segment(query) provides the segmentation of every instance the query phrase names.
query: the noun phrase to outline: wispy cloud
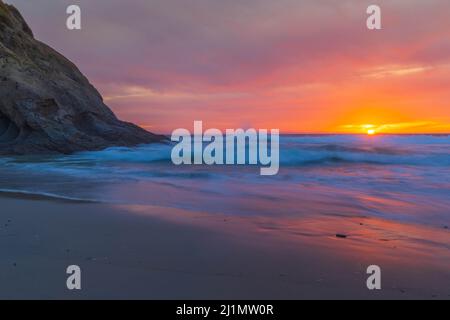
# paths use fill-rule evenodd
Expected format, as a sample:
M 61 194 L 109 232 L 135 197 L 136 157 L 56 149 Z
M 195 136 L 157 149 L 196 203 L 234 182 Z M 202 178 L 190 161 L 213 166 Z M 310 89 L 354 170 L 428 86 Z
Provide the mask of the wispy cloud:
M 421 73 L 432 70 L 434 68 L 430 66 L 422 66 L 418 65 L 414 66 L 390 65 L 384 66 L 373 68 L 364 72 L 363 71 L 364 76 L 378 79 L 388 77 L 398 77 L 412 75 Z
M 111 95 L 105 95 L 103 99 L 107 102 L 126 100 L 146 99 L 153 101 L 157 100 L 162 101 L 197 101 L 213 99 L 233 99 L 247 96 L 246 93 L 233 92 L 225 93 L 201 93 L 174 91 L 158 91 L 143 87 L 137 86 L 115 86 L 114 89 L 109 88 L 109 91 L 112 91 Z

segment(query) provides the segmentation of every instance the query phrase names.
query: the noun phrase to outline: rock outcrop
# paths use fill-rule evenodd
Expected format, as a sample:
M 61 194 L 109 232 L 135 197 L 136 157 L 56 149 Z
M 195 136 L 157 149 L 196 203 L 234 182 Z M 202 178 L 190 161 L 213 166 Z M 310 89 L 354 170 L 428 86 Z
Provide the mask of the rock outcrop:
M 87 150 L 97 150 L 112 146 L 129 146 L 160 141 L 165 137 L 152 134 L 133 124 L 120 121 L 104 103 L 102 97 L 83 75 L 73 63 L 48 46 L 35 39 L 31 30 L 17 9 L 0 0 L 0 154 L 70 153 Z

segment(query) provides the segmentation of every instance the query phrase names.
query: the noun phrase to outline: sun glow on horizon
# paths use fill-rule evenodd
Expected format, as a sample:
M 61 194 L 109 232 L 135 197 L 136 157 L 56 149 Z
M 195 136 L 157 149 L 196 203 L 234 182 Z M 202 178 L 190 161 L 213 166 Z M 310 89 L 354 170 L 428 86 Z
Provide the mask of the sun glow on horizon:
M 376 126 L 372 124 L 366 124 L 362 125 L 362 130 L 368 133 L 366 134 L 370 136 L 372 135 L 375 135 L 376 133 Z
M 444 122 L 422 121 L 416 121 L 414 122 L 410 122 L 388 123 L 380 124 L 376 123 L 368 124 L 350 124 L 338 126 L 336 131 L 340 133 L 359 134 L 375 135 L 378 134 L 400 134 L 407 133 L 418 134 L 422 133 L 431 134 L 440 134 L 438 133 L 446 134 L 450 134 L 450 124 Z

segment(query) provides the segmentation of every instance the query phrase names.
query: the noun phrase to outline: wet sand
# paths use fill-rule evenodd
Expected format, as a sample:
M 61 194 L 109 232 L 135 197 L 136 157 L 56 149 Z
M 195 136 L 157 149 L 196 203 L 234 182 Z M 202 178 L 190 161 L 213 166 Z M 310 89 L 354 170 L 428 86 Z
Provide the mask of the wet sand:
M 116 206 L 98 203 L 78 203 L 14 194 L 0 197 L 0 299 L 284 299 L 351 299 L 450 299 L 450 269 L 449 230 L 397 224 L 372 218 L 326 217 L 278 220 L 274 218 L 241 217 L 152 206 Z M 369 291 L 366 286 L 366 268 L 374 263 L 382 268 L 382 291 Z M 80 265 L 82 272 L 82 291 L 70 291 L 66 289 L 66 268 L 70 265 Z M 343 234 L 348 238 L 338 238 L 335 234 Z

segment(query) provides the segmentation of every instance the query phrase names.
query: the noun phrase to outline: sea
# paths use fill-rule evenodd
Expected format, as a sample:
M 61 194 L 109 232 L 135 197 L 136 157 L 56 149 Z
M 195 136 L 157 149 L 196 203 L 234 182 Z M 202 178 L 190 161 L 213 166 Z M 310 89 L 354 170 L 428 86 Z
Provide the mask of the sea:
M 131 148 L 116 147 L 94 152 L 82 152 L 70 155 L 28 156 L 0 157 L 0 193 L 40 196 L 56 200 L 96 202 L 129 205 L 153 205 L 227 215 L 268 217 L 278 219 L 311 216 L 357 217 L 376 218 L 399 223 L 425 225 L 432 228 L 444 228 L 450 226 L 450 135 L 283 135 L 280 139 L 280 170 L 276 176 L 260 176 L 260 166 L 236 165 L 174 165 L 171 160 L 171 143 L 143 145 Z

